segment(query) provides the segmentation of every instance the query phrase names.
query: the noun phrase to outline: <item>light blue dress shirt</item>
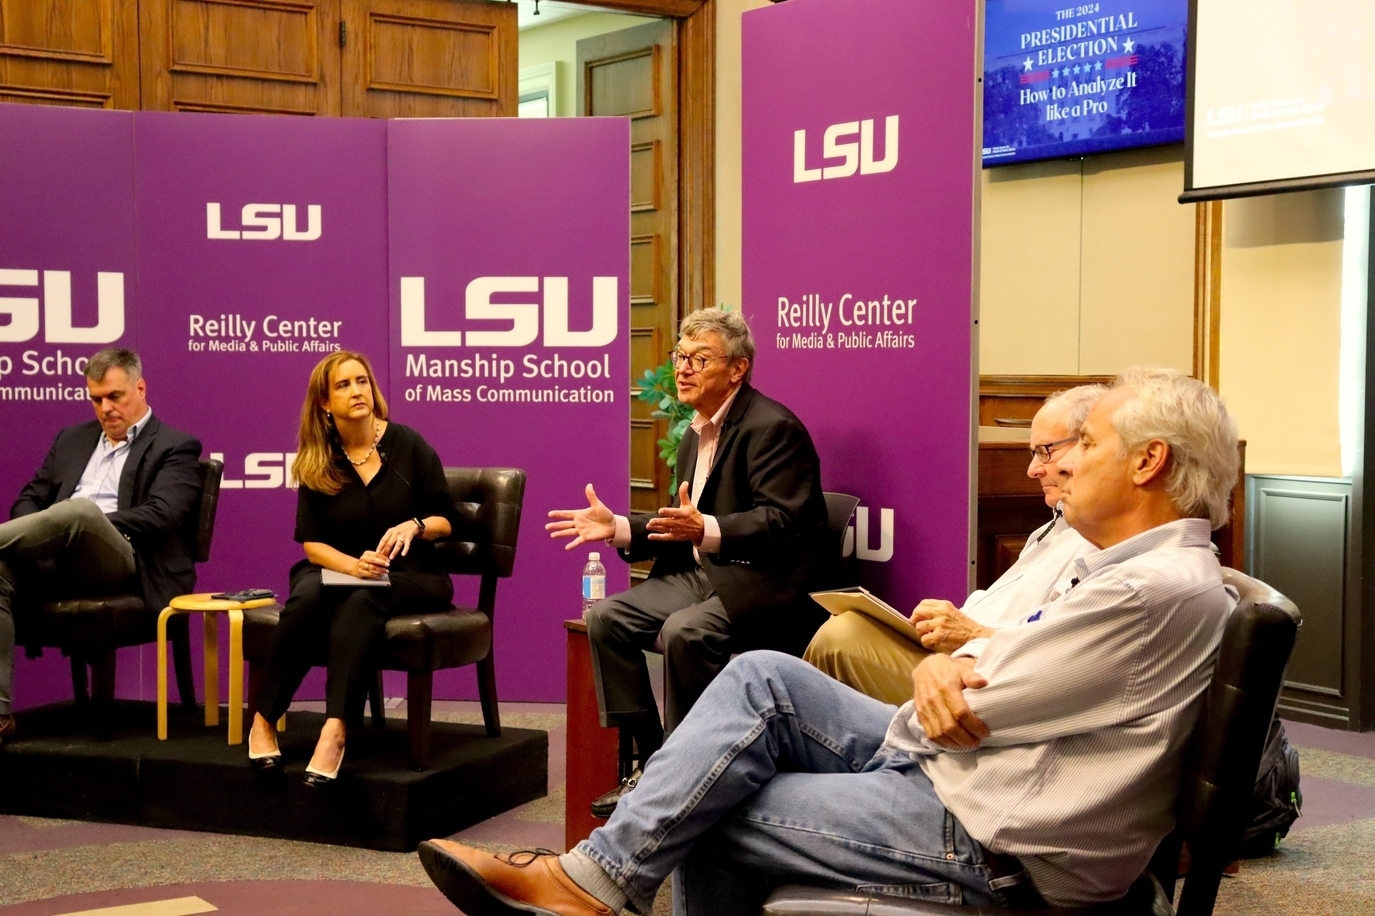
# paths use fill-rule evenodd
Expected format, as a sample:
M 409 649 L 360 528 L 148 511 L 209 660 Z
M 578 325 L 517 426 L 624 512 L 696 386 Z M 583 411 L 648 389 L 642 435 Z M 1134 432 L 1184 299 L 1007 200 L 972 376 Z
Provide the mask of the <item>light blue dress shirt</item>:
M 132 444 L 153 415 L 150 407 L 143 417 L 129 428 L 125 440 L 117 443 L 111 441 L 102 433 L 71 498 L 86 498 L 95 503 L 105 515 L 110 515 L 117 511 L 119 484 Z

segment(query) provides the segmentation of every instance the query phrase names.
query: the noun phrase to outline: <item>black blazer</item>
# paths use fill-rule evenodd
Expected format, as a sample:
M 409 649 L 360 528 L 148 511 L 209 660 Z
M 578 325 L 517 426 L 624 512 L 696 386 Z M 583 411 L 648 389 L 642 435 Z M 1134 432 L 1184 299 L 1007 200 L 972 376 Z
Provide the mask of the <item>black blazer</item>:
M 117 512 L 106 516 L 131 543 L 135 553 L 144 598 L 149 607 L 159 612 L 174 596 L 193 592 L 196 579 L 194 563 L 196 519 L 188 517 L 202 485 L 199 458 L 202 447 L 198 440 L 162 423 L 154 415 L 134 440 L 120 479 Z M 62 429 L 34 478 L 24 487 L 10 511 L 11 519 L 37 512 L 72 496 L 101 435 L 101 425 L 95 420 Z
M 808 597 L 808 592 L 821 587 L 827 519 L 818 454 L 804 425 L 789 409 L 744 383 L 723 422 L 714 464 L 696 504 L 702 513 L 716 516 L 722 533 L 719 553 L 702 555 L 702 566 L 746 645 L 765 645 L 800 651 L 826 613 Z M 631 516 L 632 544 L 621 554 L 631 562 L 655 557 L 651 577 L 691 570 L 695 565 L 691 543 L 650 541 L 646 526 L 652 515 Z M 683 436 L 677 454 L 677 479 L 691 483 L 694 477 L 699 436 L 690 429 Z M 781 643 L 774 629 L 782 619 L 798 622 Z

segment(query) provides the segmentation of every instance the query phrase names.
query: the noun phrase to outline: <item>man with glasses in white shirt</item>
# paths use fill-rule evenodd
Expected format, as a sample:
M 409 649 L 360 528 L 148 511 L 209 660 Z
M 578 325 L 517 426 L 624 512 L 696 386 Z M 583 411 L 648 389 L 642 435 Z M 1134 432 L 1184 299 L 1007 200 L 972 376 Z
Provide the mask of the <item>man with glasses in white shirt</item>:
M 553 538 L 571 538 L 568 550 L 585 543 L 610 542 L 628 563 L 654 558 L 650 578 L 629 591 L 609 597 L 592 607 L 586 621 L 602 724 L 619 726 L 633 737 L 641 767 L 683 717 L 734 653 L 769 647 L 799 656 L 825 614 L 809 597 L 823 568 L 827 513 L 821 485 L 819 456 L 805 427 L 790 410 L 750 386 L 755 350 L 748 326 L 740 313 L 713 308 L 692 312 L 681 322 L 679 343 L 672 355 L 678 398 L 697 412 L 677 452 L 678 494 L 658 515 L 619 516 L 603 505 L 589 483 L 586 509 L 550 511 L 548 528 Z M 665 675 L 665 723 L 661 725 L 643 654 L 662 639 Z M 634 786 L 634 776 L 593 804 L 593 814 L 607 817 L 623 792 Z
M 156 420 L 148 405 L 140 358 L 129 349 L 108 348 L 93 355 L 83 371 L 96 420 L 62 429 L 34 478 L 25 486 L 11 509 L 11 521 L 0 524 L 0 742 L 16 732 L 11 705 L 16 614 L 22 614 L 24 601 L 34 598 L 99 594 L 125 588 L 141 592 L 149 609 L 160 610 L 173 596 L 194 591 L 193 534 L 183 524 L 201 488 L 198 441 Z
M 1053 519 L 1030 535 L 1017 561 L 987 589 L 971 593 L 961 609 L 948 600 L 924 599 L 910 615 L 919 644 L 858 613 L 845 613 L 831 618 L 817 631 L 803 656 L 805 660 L 843 683 L 867 695 L 898 706 L 912 696 L 911 671 L 931 652 L 953 652 L 972 640 L 986 640 L 995 629 L 1015 623 L 1030 607 L 1064 590 L 1073 573 L 1073 560 L 1097 549 L 1066 524 L 1059 504 L 1062 498 L 1060 462 L 1078 439 L 1078 431 L 1093 405 L 1108 389 L 1101 385 L 1086 385 L 1053 394 L 1034 416 L 1030 431 L 1031 458 L 1026 475 L 1041 482 L 1046 505 L 1055 511 Z

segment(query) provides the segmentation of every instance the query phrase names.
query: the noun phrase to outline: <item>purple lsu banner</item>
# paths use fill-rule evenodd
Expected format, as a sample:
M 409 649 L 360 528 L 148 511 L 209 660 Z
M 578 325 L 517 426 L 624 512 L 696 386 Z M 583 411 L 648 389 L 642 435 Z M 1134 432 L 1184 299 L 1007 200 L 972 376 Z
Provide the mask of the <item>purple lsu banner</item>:
M 973 568 L 970 545 L 973 381 L 973 257 L 978 155 L 977 0 L 797 0 L 745 13 L 743 20 L 743 300 L 759 349 L 756 376 L 759 388 L 789 405 L 806 424 L 820 451 L 824 487 L 861 497 L 847 545 L 857 553 L 864 584 L 901 609 L 927 597 L 963 601 Z
M 628 488 L 628 125 L 617 119 L 398 122 L 159 113 L 115 113 L 0 105 L 0 437 L 7 449 L 0 477 L 6 507 L 37 468 L 58 429 L 92 418 L 82 375 L 86 358 L 105 345 L 130 346 L 142 355 L 150 405 L 160 419 L 195 436 L 226 466 L 211 560 L 198 568 L 198 591 L 270 586 L 285 600 L 288 568 L 303 554 L 292 538 L 297 493 L 291 469 L 309 371 L 324 355 L 343 348 L 368 354 L 395 420 L 419 430 L 447 465 L 524 467 L 529 480 L 514 576 L 498 587 L 498 687 L 503 700 L 555 700 L 564 694 L 562 620 L 577 614 L 581 558 L 551 547 L 542 531 L 543 510 L 577 496 L 589 480 L 613 493 Z M 16 703 L 27 707 L 71 696 L 66 663 L 51 651 L 16 670 Z M 119 695 L 151 697 L 156 661 L 150 646 L 120 653 Z M 436 697 L 476 696 L 470 671 L 437 675 Z M 323 672 L 315 672 L 298 696 L 321 696 Z M 458 582 L 457 602 L 475 603 L 477 587 Z M 405 678 L 388 676 L 387 695 L 403 694 Z
M 550 542 L 543 528 L 549 508 L 580 504 L 586 483 L 624 494 L 629 488 L 629 288 L 629 125 L 625 119 L 542 119 L 397 120 L 388 124 L 392 403 L 453 464 L 520 467 L 528 471 L 516 574 L 498 589 L 495 647 L 501 696 L 517 696 L 507 685 L 519 677 L 521 699 L 562 699 L 565 689 L 565 620 L 580 615 L 580 575 L 587 555 Z M 629 586 L 627 566 L 611 564 L 607 589 L 623 590 Z M 449 679 L 462 682 L 467 697 L 473 668 L 436 674 L 437 689 Z
M 105 346 L 139 347 L 132 306 L 137 297 L 134 216 L 135 176 L 132 114 L 128 112 L 87 111 L 24 105 L 0 105 L 0 451 L 0 509 L 5 519 L 21 488 L 40 466 L 57 432 L 65 426 L 93 418 L 83 377 L 87 357 Z M 22 708 L 71 696 L 68 662 L 55 651 L 38 660 L 24 661 L 21 650 L 16 672 L 14 700 Z M 121 675 L 133 666 L 124 658 Z

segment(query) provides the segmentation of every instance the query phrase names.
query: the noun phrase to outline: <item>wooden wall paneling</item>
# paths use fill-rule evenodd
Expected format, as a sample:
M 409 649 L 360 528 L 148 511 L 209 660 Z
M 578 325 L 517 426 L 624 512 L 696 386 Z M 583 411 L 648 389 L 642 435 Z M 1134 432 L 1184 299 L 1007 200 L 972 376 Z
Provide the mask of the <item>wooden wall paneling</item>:
M 716 0 L 601 0 L 597 6 L 622 12 L 666 17 L 677 21 L 677 38 L 680 160 L 679 165 L 679 287 L 682 312 L 715 305 L 715 118 Z
M 337 25 L 340 0 L 141 0 L 142 108 L 151 110 L 320 115 L 339 115 L 339 49 Z
M 595 7 L 622 12 L 665 17 L 677 23 L 678 96 L 680 101 L 679 128 L 679 252 L 678 273 L 682 312 L 715 304 L 715 196 L 716 0 L 596 0 Z
M 979 407 L 978 426 L 1027 426 L 1047 397 L 1062 390 L 1088 384 L 1109 384 L 1113 376 L 1003 375 L 981 375 L 979 387 Z
M 1355 658 L 1348 645 L 1347 558 L 1351 540 L 1351 482 L 1342 480 L 1259 475 L 1253 478 L 1254 574 L 1292 599 L 1303 615 L 1303 624 L 1287 669 L 1280 704 L 1284 715 L 1329 726 L 1350 727 L 1357 715 L 1359 675 L 1349 665 Z
M 516 116 L 518 103 L 518 25 L 515 5 L 474 0 L 340 0 L 346 39 L 342 50 L 341 113 L 347 116 L 380 117 L 467 117 Z
M 703 6 L 713 0 L 594 0 L 589 4 L 605 10 L 614 10 L 620 12 L 682 20 L 697 14 Z
M 692 15 L 680 21 L 679 31 L 680 165 L 679 286 L 682 312 L 716 305 L 715 276 L 715 120 L 716 0 L 704 0 Z M 740 308 L 744 303 L 731 303 Z
M 139 108 L 138 0 L 0 0 L 0 102 L 46 104 L 130 110 Z
M 1195 279 L 1194 302 L 1193 365 L 1192 375 L 1218 390 L 1220 371 L 1220 325 L 1223 206 L 1221 200 L 1196 204 L 1195 237 Z
M 673 252 L 665 264 L 673 285 L 671 307 L 663 308 L 652 322 L 641 316 L 649 304 L 632 298 L 632 384 L 647 367 L 659 364 L 676 338 L 677 321 L 685 311 L 715 304 L 715 108 L 716 0 L 600 0 L 596 6 L 624 12 L 667 17 L 675 27 L 674 101 L 677 108 L 676 149 L 659 146 L 666 171 L 677 170 L 672 182 L 663 181 L 665 200 L 676 209 Z M 632 403 L 631 438 L 632 507 L 650 512 L 667 502 L 668 471 L 658 457 L 657 440 L 665 435 L 665 424 L 648 419 L 651 406 L 636 399 Z M 648 213 L 645 195 L 638 190 L 640 178 L 633 177 L 632 235 L 642 236 L 634 213 Z M 634 160 L 648 158 L 638 142 L 632 147 L 632 168 L 639 168 Z M 645 570 L 635 567 L 631 575 L 642 578 Z
M 1030 458 L 1027 440 L 1012 441 L 984 441 L 979 443 L 978 456 L 976 562 L 975 579 L 977 588 L 986 588 L 1012 565 L 1029 534 L 1050 518 L 1050 511 L 1045 505 L 1040 484 L 1025 475 Z
M 1029 442 L 1024 441 L 985 441 L 979 443 L 978 493 L 982 496 L 1013 497 L 1029 496 L 1042 499 L 1042 489 L 1038 481 L 1026 475 L 1030 461 Z
M 667 435 L 667 424 L 650 416 L 655 406 L 637 399 L 644 372 L 661 364 L 675 341 L 680 308 L 679 265 L 679 147 L 680 125 L 676 24 L 668 19 L 585 39 L 577 43 L 577 94 L 580 114 L 590 116 L 626 116 L 631 119 L 630 258 L 631 350 L 631 509 L 651 512 L 668 503 L 670 471 L 659 456 L 658 440 Z

